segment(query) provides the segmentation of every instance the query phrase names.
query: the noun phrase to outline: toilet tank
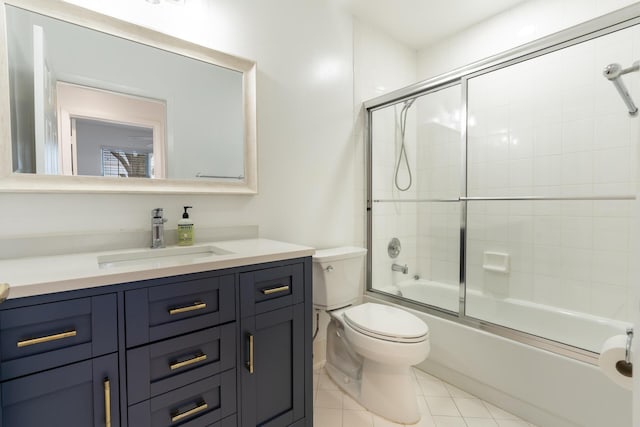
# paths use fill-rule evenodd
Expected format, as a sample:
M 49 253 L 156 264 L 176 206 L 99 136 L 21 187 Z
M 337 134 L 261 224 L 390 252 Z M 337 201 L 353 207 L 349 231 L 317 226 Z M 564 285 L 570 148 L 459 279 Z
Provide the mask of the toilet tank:
M 367 251 L 366 249 L 357 247 L 341 247 L 328 249 L 317 250 L 313 258 L 313 303 L 316 308 L 324 310 L 332 310 L 352 304 L 360 297 L 363 275 L 364 257 Z

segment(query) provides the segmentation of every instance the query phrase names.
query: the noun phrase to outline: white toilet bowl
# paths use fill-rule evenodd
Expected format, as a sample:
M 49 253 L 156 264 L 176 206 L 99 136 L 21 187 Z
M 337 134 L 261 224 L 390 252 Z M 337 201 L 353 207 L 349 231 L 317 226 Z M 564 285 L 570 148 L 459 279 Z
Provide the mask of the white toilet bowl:
M 394 422 L 411 424 L 420 421 L 420 416 L 411 366 L 422 361 L 427 357 L 430 350 L 428 327 L 422 320 L 404 310 L 380 304 L 368 303 L 331 312 L 333 326 L 329 327 L 328 334 L 335 333 L 339 339 L 331 340 L 327 347 L 327 359 L 326 370 L 332 379 L 368 410 Z M 345 354 L 351 354 L 351 360 L 345 362 Z
M 428 327 L 423 321 L 405 310 L 385 305 L 369 303 L 352 306 L 361 296 L 360 286 L 363 276 L 363 265 L 366 249 L 355 247 L 341 247 L 319 250 L 313 257 L 313 298 L 315 309 L 329 312 L 332 318 L 327 330 L 326 370 L 335 382 L 368 410 L 394 422 L 412 424 L 420 420 L 416 392 L 411 370 L 411 366 L 420 362 L 427 357 L 430 350 Z

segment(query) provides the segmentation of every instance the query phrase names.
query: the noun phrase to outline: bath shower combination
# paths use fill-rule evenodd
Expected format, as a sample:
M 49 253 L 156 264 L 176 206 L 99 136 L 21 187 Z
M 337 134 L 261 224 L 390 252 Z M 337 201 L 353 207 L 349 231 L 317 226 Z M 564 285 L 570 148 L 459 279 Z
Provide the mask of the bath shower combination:
M 611 183 L 627 183 L 633 188 L 634 167 L 630 162 L 614 167 L 603 158 L 627 159 L 634 149 L 633 135 L 628 131 L 640 108 L 632 98 L 635 94 L 640 63 L 636 47 L 621 52 L 618 62 L 592 62 L 593 52 L 617 45 L 622 37 L 636 38 L 633 28 L 618 32 L 567 46 L 545 46 L 536 55 L 483 62 L 412 85 L 364 103 L 369 112 L 369 197 L 367 289 L 370 295 L 496 333 L 533 346 L 543 346 L 571 358 L 595 364 L 603 342 L 612 335 L 621 335 L 629 325 L 625 293 L 629 274 L 604 260 L 621 258 L 623 268 L 629 245 L 625 233 L 605 237 L 598 227 L 630 228 L 635 194 L 615 194 Z M 593 79 L 600 72 L 616 87 L 628 110 L 627 116 L 616 99 L 603 103 L 593 93 L 577 104 L 567 93 L 611 89 L 602 77 Z M 408 244 L 402 259 L 387 259 L 387 241 L 394 234 Z M 590 60 L 594 67 L 576 67 L 574 75 L 558 76 L 545 68 L 570 66 Z M 386 155 L 392 143 L 396 151 L 391 169 Z M 577 260 L 589 265 L 590 275 L 576 269 Z M 421 100 L 419 114 L 408 115 L 417 98 Z M 564 328 L 549 325 L 571 325 L 570 329 L 581 333 L 563 334 Z M 559 93 L 552 88 L 559 82 L 571 89 Z M 601 239 L 611 243 L 611 253 L 601 246 Z M 536 87 L 522 87 L 522 81 L 536 81 Z M 399 195 L 412 188 L 413 195 Z

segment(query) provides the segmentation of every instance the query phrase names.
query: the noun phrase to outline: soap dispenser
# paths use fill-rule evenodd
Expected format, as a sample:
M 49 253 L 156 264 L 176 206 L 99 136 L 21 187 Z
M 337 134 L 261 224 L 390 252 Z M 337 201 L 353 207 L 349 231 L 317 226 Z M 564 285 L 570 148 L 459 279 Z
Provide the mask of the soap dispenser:
M 188 246 L 193 245 L 194 241 L 194 225 L 189 216 L 188 209 L 193 208 L 190 206 L 184 206 L 184 212 L 182 215 L 182 219 L 178 221 L 177 230 L 178 235 L 177 242 L 178 246 Z

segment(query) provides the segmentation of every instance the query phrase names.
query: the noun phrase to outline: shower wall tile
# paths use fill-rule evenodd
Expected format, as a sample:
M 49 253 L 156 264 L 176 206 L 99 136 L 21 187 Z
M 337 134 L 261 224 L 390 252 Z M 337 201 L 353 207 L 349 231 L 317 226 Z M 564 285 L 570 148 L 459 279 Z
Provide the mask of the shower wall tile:
M 602 77 L 602 68 L 609 63 L 631 64 L 640 53 L 640 30 L 633 28 L 614 33 L 603 38 L 471 79 L 469 93 L 469 115 L 473 119 L 469 129 L 468 164 L 468 190 L 470 196 L 538 196 L 569 197 L 603 195 L 631 195 L 636 193 L 636 176 L 635 163 L 640 127 L 626 114 L 624 105 L 611 84 Z M 518 298 L 594 315 L 629 321 L 631 242 L 635 201 L 514 201 L 505 206 L 503 202 L 468 202 L 467 229 L 467 285 L 495 296 L 505 289 L 505 297 Z M 486 251 L 504 251 L 510 255 L 510 273 L 499 278 L 482 269 L 482 254 Z M 639 79 L 625 79 L 633 98 L 640 99 Z
M 520 298 L 565 309 L 621 320 L 629 320 L 628 295 L 632 283 L 631 266 L 634 261 L 630 238 L 634 230 L 633 201 L 515 201 L 511 202 L 469 202 L 467 226 L 467 285 L 472 289 L 496 296 Z M 503 252 L 510 255 L 510 272 L 504 276 L 489 274 L 482 267 L 483 255 L 485 251 Z M 608 288 L 613 293 L 606 298 L 595 298 Z

